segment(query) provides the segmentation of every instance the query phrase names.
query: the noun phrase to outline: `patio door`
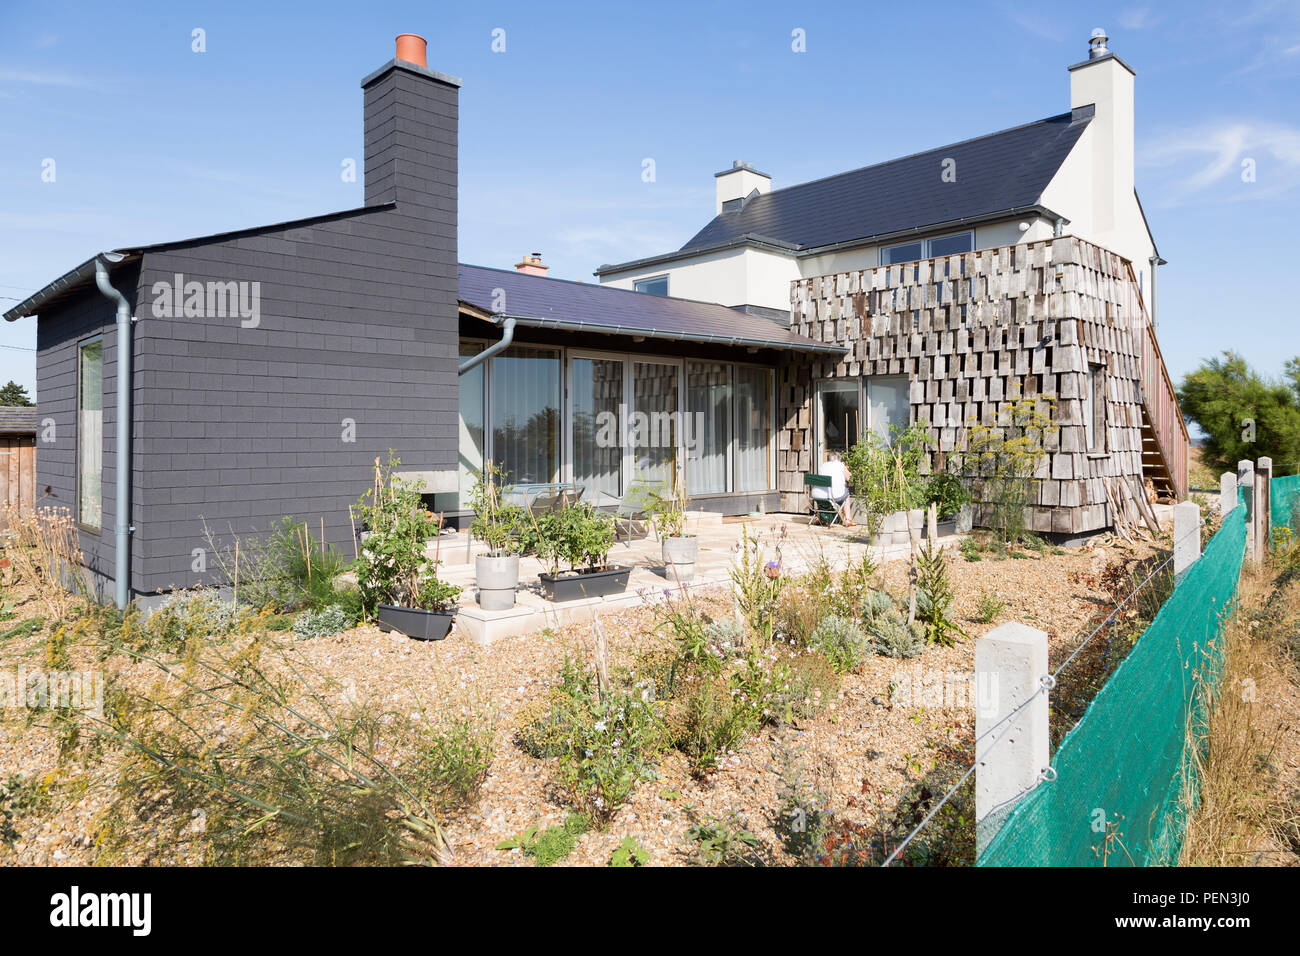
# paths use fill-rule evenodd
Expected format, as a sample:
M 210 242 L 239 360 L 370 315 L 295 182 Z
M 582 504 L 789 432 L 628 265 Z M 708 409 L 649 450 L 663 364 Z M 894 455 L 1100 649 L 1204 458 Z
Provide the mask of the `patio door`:
M 679 432 L 680 362 L 637 358 L 631 362 L 631 420 L 629 426 L 630 456 L 632 460 L 632 480 L 655 486 L 671 482 L 675 477 L 679 463 L 678 448 L 681 438 Z
M 575 355 L 571 360 L 570 387 L 572 418 L 572 479 L 583 491 L 584 498 L 598 505 L 610 498 L 620 498 L 625 492 L 625 414 L 626 362 L 620 358 Z

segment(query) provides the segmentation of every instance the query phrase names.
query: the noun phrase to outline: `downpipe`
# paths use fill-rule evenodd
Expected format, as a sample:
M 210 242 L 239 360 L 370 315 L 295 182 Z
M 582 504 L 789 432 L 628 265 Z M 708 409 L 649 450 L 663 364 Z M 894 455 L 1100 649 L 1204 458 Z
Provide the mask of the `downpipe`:
M 119 261 L 123 257 L 108 253 L 95 258 L 95 278 L 98 289 L 107 298 L 116 303 L 116 360 L 115 533 L 114 593 L 116 608 L 124 611 L 129 601 L 129 572 L 130 536 L 131 444 L 130 437 L 132 358 L 132 319 L 131 308 L 125 297 L 110 282 L 108 263 Z
M 516 324 L 516 319 L 512 317 L 507 317 L 502 322 L 503 335 L 500 341 L 492 345 L 483 351 L 467 358 L 460 362 L 458 369 L 458 376 L 462 375 L 493 356 L 505 350 L 512 342 Z

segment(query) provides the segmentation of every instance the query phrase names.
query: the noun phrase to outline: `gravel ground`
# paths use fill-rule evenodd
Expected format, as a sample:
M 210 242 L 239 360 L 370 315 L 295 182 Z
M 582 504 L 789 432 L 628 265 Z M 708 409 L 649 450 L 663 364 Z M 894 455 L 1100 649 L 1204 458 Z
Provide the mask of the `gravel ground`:
M 975 643 L 959 641 L 954 648 L 932 647 L 912 662 L 873 657 L 862 672 L 845 677 L 838 699 L 818 718 L 762 734 L 702 781 L 691 778 L 679 756 L 670 753 L 659 767 L 660 779 L 643 783 L 605 832 L 585 834 L 566 863 L 604 865 L 619 842 L 629 834 L 649 853 L 652 866 L 690 863 L 695 845 L 684 835 L 693 822 L 737 813 L 761 842 L 756 854 L 769 863 L 791 862 L 773 829 L 781 762 L 793 756 L 810 785 L 827 796 L 827 809 L 864 824 L 893 808 L 900 793 L 921 778 L 946 747 L 969 751 L 975 715 L 966 699 L 926 700 L 913 707 L 889 685 L 972 672 Z M 454 634 L 444 642 L 420 643 L 367 626 L 295 646 L 350 698 L 374 697 L 393 707 L 463 708 L 495 721 L 495 757 L 477 807 L 448 823 L 448 836 L 460 865 L 532 865 L 520 850 L 499 851 L 495 845 L 533 825 L 560 824 L 569 811 L 551 781 L 551 764 L 525 755 L 512 741 L 516 714 L 523 703 L 544 693 L 566 654 L 590 658 L 591 624 L 583 623 L 478 647 Z M 1012 560 L 968 562 L 954 552 L 949 564 L 959 624 L 974 638 L 1012 619 L 1047 631 L 1057 657 L 1098 609 L 1103 596 L 1085 583 L 1103 562 L 1148 555 L 1151 545 L 1120 545 Z M 56 744 L 46 729 L 28 724 L 24 711 L 0 711 L 0 779 L 9 772 L 47 781 L 51 797 L 45 813 L 16 820 L 22 838 L 9 849 L 0 842 L 0 864 L 92 864 L 97 815 L 106 807 L 116 759 L 110 751 L 90 768 L 58 767 Z M 642 606 L 604 619 L 612 664 L 628 663 L 636 653 L 665 640 L 652 626 L 653 609 Z M 40 635 L 0 642 L 0 663 L 12 673 L 20 661 L 41 666 Z M 1007 605 L 995 623 L 981 624 L 973 620 L 985 592 L 995 592 Z M 906 564 L 892 561 L 880 573 L 892 594 L 905 593 Z M 729 611 L 730 599 L 722 588 L 698 596 L 719 611 Z M 110 662 L 124 681 L 145 680 L 148 669 Z M 32 612 L 13 594 L 19 618 Z M 135 862 L 151 862 L 150 850 L 142 847 Z

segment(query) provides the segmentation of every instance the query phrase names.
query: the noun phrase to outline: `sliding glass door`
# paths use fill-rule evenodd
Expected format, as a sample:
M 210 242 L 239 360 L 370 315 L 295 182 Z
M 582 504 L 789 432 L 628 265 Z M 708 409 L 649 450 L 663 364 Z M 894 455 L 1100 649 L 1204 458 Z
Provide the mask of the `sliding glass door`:
M 680 362 L 637 360 L 632 362 L 631 447 L 635 480 L 657 487 L 673 481 L 678 461 L 677 451 L 679 442 L 678 401 Z
M 578 356 L 571 361 L 572 426 L 572 480 L 584 489 L 584 497 L 597 505 L 624 494 L 623 469 L 624 449 L 623 432 L 625 427 L 624 414 L 625 362 L 621 360 Z
M 687 418 L 683 425 L 686 450 L 686 485 L 690 495 L 728 492 L 728 476 L 731 470 L 732 434 L 732 366 L 724 363 L 687 361 L 686 366 L 686 390 Z
M 771 424 L 772 370 L 760 367 L 737 365 L 735 369 L 734 401 L 735 411 L 735 492 L 763 491 L 775 486 L 770 449 Z
M 549 483 L 558 481 L 560 476 L 561 372 L 560 351 L 553 349 L 514 346 L 492 359 L 490 395 L 490 414 L 492 426 L 492 457 L 503 470 L 510 484 Z

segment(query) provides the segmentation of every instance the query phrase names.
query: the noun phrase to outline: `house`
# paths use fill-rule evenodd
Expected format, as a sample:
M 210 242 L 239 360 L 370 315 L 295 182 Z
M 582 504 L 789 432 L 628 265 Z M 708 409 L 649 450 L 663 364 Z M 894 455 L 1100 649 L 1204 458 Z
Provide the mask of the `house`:
M 994 418 L 1011 387 L 1062 395 L 1063 429 L 1047 475 L 1054 499 L 1038 502 L 1037 525 L 1071 534 L 1106 525 L 1102 477 L 1140 478 L 1148 467 L 1140 416 L 1169 429 L 1145 394 L 1149 374 L 1163 373 L 1131 256 L 1102 245 L 1098 210 L 1070 210 L 1088 221 L 1091 238 L 1066 233 L 1048 202 L 1020 203 L 1034 186 L 999 195 L 1001 221 L 1033 215 L 1023 237 L 992 231 L 968 250 L 931 243 L 907 261 L 880 265 L 881 225 L 871 248 L 802 256 L 795 231 L 756 240 L 745 223 L 738 237 L 724 238 L 728 224 L 782 193 L 760 191 L 751 169 L 735 173 L 705 244 L 781 259 L 768 276 L 759 258 L 735 295 L 713 282 L 686 296 L 672 278 L 696 268 L 686 261 L 668 270 L 668 290 L 552 280 L 538 254 L 527 255 L 510 271 L 457 261 L 457 79 L 428 68 L 422 39 L 403 34 L 394 58 L 363 79 L 365 206 L 306 219 L 95 254 L 4 314 L 8 321 L 37 316 L 37 374 L 43 421 L 37 480 L 41 506 L 66 507 L 76 518 L 86 567 L 119 606 L 167 589 L 220 580 L 211 548 L 293 515 L 348 552 L 356 539 L 348 506 L 370 485 L 373 464 L 393 450 L 433 507 L 460 522 L 468 484 L 485 459 L 495 460 L 521 486 L 569 482 L 602 507 L 625 495 L 634 483 L 681 475 L 696 507 L 731 514 L 803 507 L 802 475 L 835 440 L 827 421 L 872 422 L 876 407 L 932 423 L 937 442 L 958 449 L 967 420 Z M 1102 103 L 1023 141 L 1038 179 L 1066 167 L 1102 112 Z M 958 178 L 1007 180 L 1015 146 L 999 140 L 997 172 L 980 171 L 979 152 L 958 152 Z M 1119 61 L 1104 54 L 1096 86 L 1122 87 Z M 1087 408 L 1091 451 L 1078 451 Z M 911 225 L 923 243 L 934 239 L 919 220 Z
M 801 184 L 773 190 L 771 176 L 740 160 L 717 174 L 714 217 L 678 250 L 596 269 L 600 282 L 617 287 L 705 300 L 777 314 L 789 314 L 792 283 L 802 279 L 1043 240 L 1067 233 L 1118 253 L 1133 264 L 1139 288 L 1154 303 L 1155 268 L 1161 261 L 1134 187 L 1134 70 L 1107 47 L 1104 31 L 1094 30 L 1086 59 L 1069 67 L 1070 111 L 1010 129 Z

